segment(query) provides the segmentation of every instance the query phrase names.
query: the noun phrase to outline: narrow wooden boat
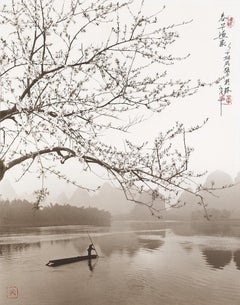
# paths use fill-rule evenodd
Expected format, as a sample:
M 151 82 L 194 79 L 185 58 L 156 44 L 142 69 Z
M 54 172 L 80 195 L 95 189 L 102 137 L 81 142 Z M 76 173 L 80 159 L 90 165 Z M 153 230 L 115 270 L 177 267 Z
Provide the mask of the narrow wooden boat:
M 96 259 L 97 257 L 97 255 L 93 255 L 89 256 L 88 255 L 84 256 L 80 256 L 67 258 L 52 260 L 50 260 L 46 265 L 46 266 L 53 267 L 62 265 L 76 262 L 86 260 Z

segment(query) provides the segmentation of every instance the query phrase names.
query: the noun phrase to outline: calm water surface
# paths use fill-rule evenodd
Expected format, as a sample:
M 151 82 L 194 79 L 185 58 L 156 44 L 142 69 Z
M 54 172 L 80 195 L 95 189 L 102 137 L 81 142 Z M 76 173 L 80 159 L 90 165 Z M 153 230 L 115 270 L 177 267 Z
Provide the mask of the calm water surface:
M 0 305 L 7 305 L 11 304 L 20 305 L 154 305 L 240 305 L 240 223 L 230 224 L 201 224 L 195 223 L 189 224 L 169 222 L 161 223 L 126 222 L 122 223 L 114 222 L 111 228 L 103 228 L 82 226 L 22 228 L 0 228 Z M 49 260 L 86 254 L 89 242 L 88 233 L 89 231 L 101 258 L 92 261 L 92 267 L 86 261 L 50 268 L 45 265 Z

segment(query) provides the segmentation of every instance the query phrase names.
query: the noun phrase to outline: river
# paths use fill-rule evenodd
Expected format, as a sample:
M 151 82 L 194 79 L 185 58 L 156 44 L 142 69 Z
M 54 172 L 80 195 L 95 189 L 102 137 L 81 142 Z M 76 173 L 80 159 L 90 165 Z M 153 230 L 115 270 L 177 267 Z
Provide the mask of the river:
M 108 228 L 85 226 L 43 227 L 8 228 L 0 227 L 0 305 L 145 305 L 240 305 L 240 223 L 210 223 L 152 222 L 113 222 L 112 226 Z M 100 256 L 97 260 L 93 260 L 91 265 L 86 261 L 78 262 L 53 268 L 45 265 L 50 259 L 54 259 L 82 255 L 86 255 L 89 242 L 88 231 Z

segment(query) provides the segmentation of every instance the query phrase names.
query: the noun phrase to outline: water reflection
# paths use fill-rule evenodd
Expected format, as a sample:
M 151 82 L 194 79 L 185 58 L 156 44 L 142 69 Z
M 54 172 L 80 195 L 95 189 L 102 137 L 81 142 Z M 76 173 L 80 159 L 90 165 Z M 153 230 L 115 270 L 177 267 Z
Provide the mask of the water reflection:
M 199 245 L 196 245 L 196 235 L 208 232 L 207 237 L 218 232 L 218 243 L 220 239 L 219 232 L 223 235 L 227 234 L 234 229 L 236 231 L 240 227 L 236 226 L 230 230 L 228 225 L 214 229 L 212 223 L 205 227 L 200 223 L 145 223 L 136 222 L 127 226 L 123 225 L 125 230 L 121 232 L 119 225 L 117 232 L 108 232 L 95 228 L 91 234 L 95 245 L 100 256 L 109 257 L 116 254 L 124 256 L 132 257 L 141 251 L 156 251 L 165 245 L 169 246 L 169 235 L 175 239 L 179 237 L 178 242 L 189 255 L 195 255 L 196 249 L 199 254 Z M 5 244 L 0 245 L 0 257 L 8 260 L 12 259 L 12 254 L 20 252 L 27 251 L 31 252 L 35 248 L 47 248 L 47 259 L 54 259 L 56 254 L 58 258 L 71 256 L 86 255 L 89 242 L 85 227 L 75 226 L 69 228 L 59 227 L 45 228 L 23 228 L 22 231 L 15 228 L 5 228 L 5 232 L 1 227 L 0 238 L 0 242 L 2 237 Z M 240 270 L 240 253 L 239 242 L 233 250 L 232 246 L 227 248 L 216 245 L 209 248 L 211 242 L 207 242 L 200 251 L 206 263 L 211 269 L 222 269 L 233 262 L 238 270 Z M 40 239 L 33 236 L 43 233 L 44 239 L 37 242 L 32 241 Z M 93 271 L 94 267 L 91 262 L 88 262 L 89 270 Z M 56 253 L 50 253 L 50 249 L 58 249 Z M 28 236 L 32 236 L 29 243 L 25 242 Z M 66 233 L 58 239 L 60 233 Z M 5 236 L 14 236 L 13 240 Z M 49 239 L 44 235 L 49 234 Z M 24 242 L 18 243 L 21 239 Z M 21 237 L 17 236 L 18 232 Z
M 91 272 L 93 272 L 96 266 L 97 262 L 97 260 L 95 260 L 94 264 L 93 262 L 90 258 L 88 261 L 88 267 Z
M 72 305 L 79 304 L 95 305 L 112 304 L 118 305 L 125 304 L 151 305 L 162 304 L 174 305 L 178 304 L 191 305 L 226 305 L 231 300 L 231 305 L 239 305 L 240 293 L 239 289 L 240 251 L 240 239 L 235 237 L 228 237 L 196 234 L 192 232 L 201 232 L 201 226 L 193 229 L 192 224 L 164 224 L 154 223 L 152 227 L 149 223 L 145 224 L 135 223 L 132 227 L 123 225 L 122 232 L 119 223 L 117 228 L 110 228 L 108 232 L 96 231 L 91 236 L 99 255 L 99 259 L 61 266 L 60 268 L 50 268 L 45 266 L 48 260 L 87 254 L 87 249 L 90 242 L 86 232 L 80 227 L 72 228 L 59 228 L 47 229 L 42 231 L 44 236 L 35 237 L 34 229 L 29 229 L 29 235 L 16 236 L 14 231 L 10 232 L 15 237 L 0 237 L 0 257 L 0 282 L 19 285 L 22 299 L 18 304 L 68 304 Z M 1 300 L 1 296 L 6 294 L 6 287 L 0 284 L 0 304 L 12 305 L 12 300 L 5 299 Z M 58 232 L 55 236 L 52 232 Z M 111 292 L 106 294 L 106 290 Z
M 161 247 L 164 243 L 165 231 L 151 232 L 142 231 L 136 233 L 132 232 L 116 233 L 111 233 L 99 235 L 93 237 L 94 243 L 101 256 L 102 255 L 108 257 L 116 253 L 121 255 L 126 254 L 131 257 L 135 255 L 141 249 L 145 249 L 153 251 Z M 86 236 L 78 237 L 70 239 L 64 239 L 54 240 L 46 241 L 48 240 L 43 241 L 26 243 L 25 242 L 19 243 L 12 243 L 9 239 L 9 243 L 0 245 L 0 256 L 4 256 L 10 259 L 16 252 L 20 252 L 37 248 L 41 248 L 42 244 L 46 245 L 49 244 L 49 249 L 53 248 L 57 246 L 61 251 L 61 253 L 67 253 L 66 255 L 72 256 L 76 255 L 86 255 L 89 244 L 89 238 Z M 59 257 L 62 255 L 58 255 Z
M 165 235 L 165 232 L 147 232 L 142 232 L 137 232 L 106 234 L 102 236 L 98 236 L 94 237 L 95 246 L 99 249 L 103 256 L 107 256 L 108 257 L 116 253 L 121 254 L 126 254 L 130 256 L 133 256 L 141 249 L 155 250 L 162 246 L 164 243 L 162 239 Z M 81 237 L 83 238 L 76 239 L 72 241 L 64 241 L 67 242 L 72 242 L 76 251 L 80 254 L 85 253 L 89 243 L 89 239 L 86 237 Z M 62 241 L 56 241 L 58 243 Z M 139 234 L 144 233 L 144 235 Z
M 236 251 L 235 251 L 233 255 L 233 258 L 235 263 L 238 270 L 240 270 L 240 249 Z
M 205 220 L 207 221 L 191 222 L 183 222 L 185 221 L 173 222 L 170 223 L 166 222 L 161 224 L 161 227 L 166 229 L 171 228 L 175 235 L 186 236 L 200 235 L 213 236 L 222 236 L 231 237 L 236 236 L 237 238 L 240 234 L 240 223 L 238 222 L 222 221 L 216 222 L 218 221 L 209 221 Z
M 140 239 L 139 240 L 141 247 L 149 250 L 155 250 L 161 247 L 162 245 L 163 247 L 164 241 L 160 240 L 157 240 L 147 239 L 142 238 Z
M 115 253 L 123 254 L 124 253 L 130 255 L 128 256 L 133 256 L 141 249 L 155 250 L 162 246 L 163 245 L 163 241 L 158 239 L 153 235 L 154 236 L 150 235 L 148 239 L 144 232 L 144 237 L 140 235 L 140 236 L 134 233 L 130 233 L 126 234 L 116 234 L 105 236 L 103 237 L 105 238 L 98 238 L 96 241 L 102 253 L 106 256 L 110 256 Z
M 230 264 L 233 259 L 237 269 L 240 270 L 240 249 L 239 249 L 235 251 L 226 250 L 214 249 L 205 249 L 201 251 L 204 258 L 205 258 L 208 265 L 215 269 L 222 269 L 226 266 Z
M 232 257 L 232 252 L 227 250 L 220 250 L 208 249 L 204 249 L 206 250 L 202 250 L 202 254 L 205 258 L 207 262 L 207 264 L 216 269 L 223 269 L 226 265 L 230 264 Z
M 185 241 L 180 243 L 183 248 L 187 253 L 191 253 L 193 249 L 194 244 L 191 242 Z
M 22 252 L 30 248 L 39 248 L 41 247 L 41 243 L 39 242 L 38 242 L 30 244 L 26 243 L 7 244 L 0 244 L 0 255 L 9 259 L 10 257 L 11 259 L 11 254 L 15 252 Z
M 138 250 L 140 246 L 138 239 L 134 233 L 129 233 L 131 234 L 115 234 L 106 236 L 103 238 L 98 239 L 97 241 L 102 253 L 106 256 L 110 256 L 115 253 L 123 254 L 126 253 L 130 256 L 133 256 Z
M 139 231 L 135 232 L 135 234 L 140 235 L 145 235 L 158 236 L 164 238 L 165 238 L 166 234 L 166 229 L 162 229 L 164 230 L 157 230 L 143 231 Z

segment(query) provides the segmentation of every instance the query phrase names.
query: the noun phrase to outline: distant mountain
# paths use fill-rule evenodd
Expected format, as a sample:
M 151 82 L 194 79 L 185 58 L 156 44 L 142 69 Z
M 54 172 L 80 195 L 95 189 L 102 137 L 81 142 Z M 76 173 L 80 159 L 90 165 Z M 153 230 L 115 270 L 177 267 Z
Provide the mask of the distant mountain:
M 110 212 L 114 216 L 124 214 L 126 218 L 136 219 L 134 220 L 152 219 L 151 212 L 145 205 L 134 204 L 126 200 L 123 192 L 115 187 L 108 183 L 105 183 L 97 192 L 91 195 L 85 190 L 77 189 L 69 199 L 69 204 L 87 207 L 96 207 L 99 209 L 103 209 Z M 240 184 L 232 187 L 214 191 L 212 195 L 206 192 L 201 194 L 204 195 L 205 201 L 208 205 L 208 210 L 218 209 L 219 211 L 228 210 L 233 217 L 237 215 L 240 217 Z M 197 212 L 203 215 L 203 208 L 198 204 L 199 200 L 195 195 L 187 192 L 183 192 L 178 199 L 181 201 L 182 207 L 169 210 L 167 212 L 163 211 L 162 214 L 163 218 L 176 219 L 176 218 L 183 219 L 190 219 L 193 213 Z M 234 183 L 233 179 L 226 173 L 220 170 L 216 170 L 208 175 L 204 184 L 207 187 L 211 187 L 220 188 Z M 150 199 L 146 193 L 139 200 L 148 203 Z M 157 205 L 160 209 L 164 209 L 164 202 L 156 201 Z M 235 180 L 236 182 L 240 177 L 240 173 Z
M 230 211 L 234 211 L 238 206 L 238 202 L 237 202 L 240 198 L 240 189 L 239 189 L 234 186 L 235 187 L 225 188 L 227 189 L 218 190 L 213 192 L 214 196 L 212 196 L 208 194 L 206 194 L 206 202 L 208 203 L 209 207 L 209 208 L 220 209 L 225 209 Z M 230 185 L 234 183 L 232 178 L 227 174 L 221 171 L 215 171 L 208 176 L 205 185 L 210 188 L 213 182 L 213 187 L 219 188 Z M 238 197 L 237 195 L 238 192 Z
M 74 205 L 80 207 L 88 207 L 92 205 L 92 202 L 91 197 L 88 191 L 83 189 L 76 189 L 76 190 L 73 194 L 69 199 L 69 204 Z
M 236 177 L 234 182 L 236 183 L 240 183 L 240 171 Z
M 146 219 L 151 218 L 151 213 L 147 207 L 140 205 L 136 205 L 126 199 L 123 192 L 109 183 L 105 183 L 99 190 L 94 193 L 90 193 L 86 190 L 82 189 L 76 189 L 71 196 L 67 196 L 64 190 L 59 194 L 50 194 L 50 202 L 54 202 L 60 204 L 68 204 L 86 208 L 91 207 L 95 207 L 109 212 L 114 216 L 124 214 L 136 219 Z M 235 183 L 237 184 L 232 187 L 221 190 L 214 191 L 214 196 L 205 192 L 204 196 L 209 209 L 226 210 L 231 211 L 231 217 L 240 218 L 240 172 L 234 180 L 226 173 L 218 170 L 209 174 L 206 179 L 204 185 L 210 187 L 219 187 Z M 198 200 L 195 196 L 184 191 L 179 198 L 184 206 L 180 208 L 168 210 L 166 213 L 162 213 L 163 217 L 174 219 L 178 218 L 183 219 L 189 219 L 194 212 L 204 213 L 202 207 L 197 204 Z M 33 194 L 24 194 L 18 195 L 10 183 L 6 179 L 0 182 L 0 198 L 12 200 L 16 198 L 19 199 L 26 199 L 30 201 L 34 200 Z M 150 201 L 146 196 L 139 199 L 146 202 Z M 163 202 L 160 206 L 164 208 Z
M 7 199 L 12 200 L 18 197 L 18 196 L 14 189 L 8 180 L 5 179 L 0 182 L 0 199 Z
M 152 216 L 161 216 L 165 215 L 166 211 L 165 210 L 165 205 L 164 201 L 159 198 L 152 202 L 152 200 L 151 196 L 147 193 L 144 193 L 139 196 L 138 200 L 144 204 L 135 204 L 134 208 L 132 210 L 129 215 L 130 220 L 157 220 L 157 218 Z M 151 210 L 147 205 L 152 203 L 152 207 L 159 211 L 159 214 L 157 211 Z
M 198 199 L 195 195 L 185 191 L 184 190 L 178 199 L 179 201 L 179 207 L 177 208 L 173 208 L 168 210 L 165 216 L 166 217 L 172 219 L 180 218 L 181 219 L 190 218 L 192 213 L 195 211 L 200 211 L 201 209 L 199 205 L 198 204 Z
M 32 193 L 28 193 L 24 192 L 26 193 L 21 194 L 21 196 L 16 197 L 19 199 L 26 200 L 30 202 L 32 202 L 36 201 L 36 197 L 32 191 Z
M 234 182 L 230 175 L 222 171 L 218 170 L 217 170 L 210 174 L 209 174 L 204 185 L 208 186 L 206 187 L 211 187 L 212 183 L 214 186 L 215 187 L 221 187 L 225 185 L 233 184 Z
M 109 183 L 104 183 L 106 184 L 103 184 L 98 193 L 94 194 L 93 199 L 95 206 L 100 209 L 101 208 L 111 212 L 112 215 L 120 214 L 124 214 L 130 211 L 133 207 L 132 203 L 126 199 L 124 194 L 123 191 L 115 187 L 110 185 Z
M 108 183 L 104 183 L 100 189 L 91 195 L 87 190 L 77 189 L 69 199 L 69 204 L 78 206 L 91 207 L 97 207 L 98 209 L 102 209 L 110 212 L 112 215 L 128 213 L 133 207 L 131 203 L 125 197 L 122 191 L 113 186 Z
M 223 189 L 215 190 L 211 194 L 207 192 L 201 192 L 201 195 L 203 195 L 207 204 L 207 209 L 220 217 L 219 210 L 224 215 L 230 215 L 231 218 L 240 218 L 240 184 L 225 188 L 225 186 L 228 186 L 234 183 L 233 179 L 229 175 L 224 172 L 217 170 L 207 176 L 204 186 L 209 187 L 220 188 L 224 187 Z M 203 214 L 203 208 L 197 204 L 199 198 L 187 192 L 183 192 L 179 198 L 185 205 L 178 209 L 173 209 L 167 213 L 167 217 L 172 218 L 190 218 L 193 213 L 196 215 L 196 211 Z M 239 176 L 239 174 L 235 181 L 235 183 Z
M 69 203 L 69 199 L 65 193 L 63 192 L 57 197 L 56 202 L 61 205 L 67 204 Z

